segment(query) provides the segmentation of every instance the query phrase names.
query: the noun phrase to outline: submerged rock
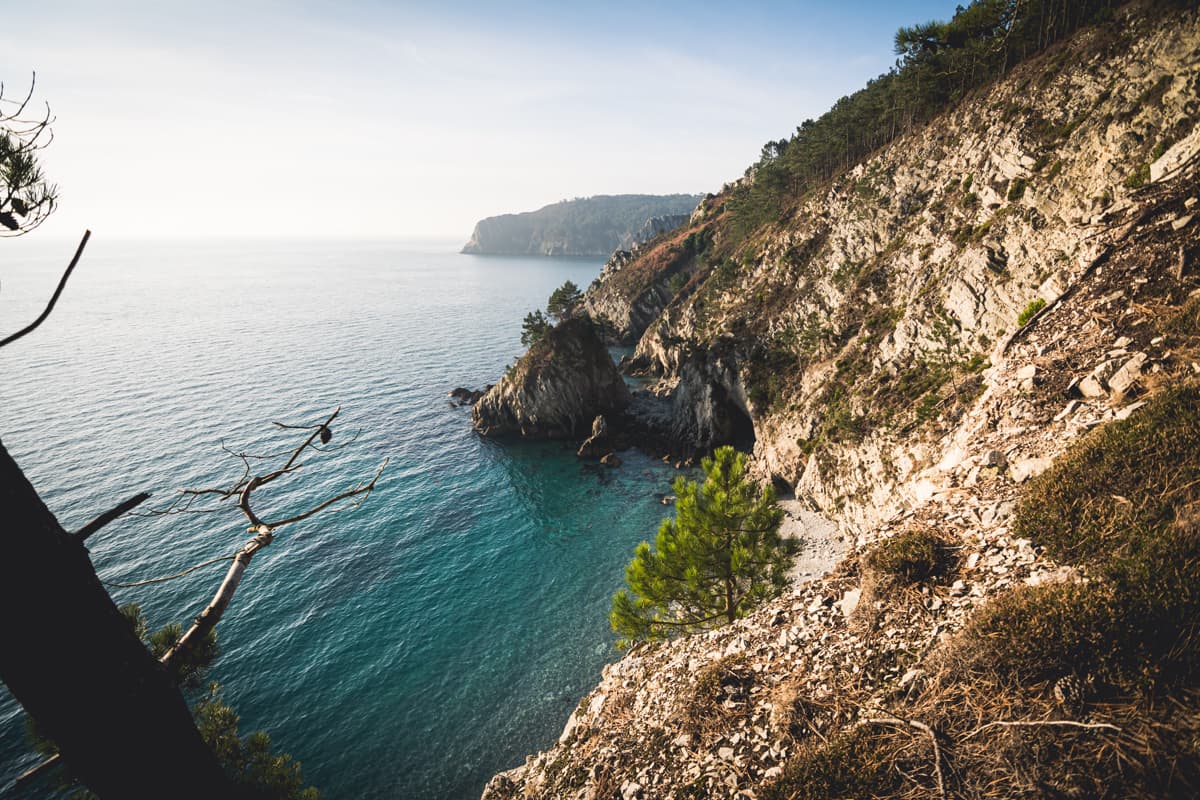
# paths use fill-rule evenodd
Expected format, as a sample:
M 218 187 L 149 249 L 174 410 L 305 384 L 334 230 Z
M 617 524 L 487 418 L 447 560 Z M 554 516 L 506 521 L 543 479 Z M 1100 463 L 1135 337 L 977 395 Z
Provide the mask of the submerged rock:
M 472 415 L 475 428 L 487 436 L 514 434 L 534 438 L 567 438 L 580 435 L 597 416 L 619 413 L 630 403 L 630 395 L 591 319 L 582 317 L 567 320 L 549 331 L 544 339 L 533 346 L 500 381 L 475 404 Z

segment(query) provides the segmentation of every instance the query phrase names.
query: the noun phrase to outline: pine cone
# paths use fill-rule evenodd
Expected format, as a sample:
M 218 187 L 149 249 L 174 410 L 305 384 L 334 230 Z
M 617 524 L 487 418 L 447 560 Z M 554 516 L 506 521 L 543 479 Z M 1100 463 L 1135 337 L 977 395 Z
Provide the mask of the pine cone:
M 1077 715 L 1083 708 L 1086 698 L 1085 683 L 1077 676 L 1072 674 L 1064 676 L 1057 680 L 1053 687 L 1053 694 L 1056 701 L 1062 708 L 1064 712 L 1072 716 Z

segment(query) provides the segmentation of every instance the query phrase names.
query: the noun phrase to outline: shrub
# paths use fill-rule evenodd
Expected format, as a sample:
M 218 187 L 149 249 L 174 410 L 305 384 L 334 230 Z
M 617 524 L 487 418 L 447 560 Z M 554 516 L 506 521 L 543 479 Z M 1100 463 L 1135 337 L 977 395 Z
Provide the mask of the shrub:
M 1137 189 L 1143 186 L 1149 181 L 1150 175 L 1150 164 L 1146 162 L 1142 164 L 1124 180 L 1124 187 L 1131 189 Z
M 1195 294 L 1187 299 L 1181 307 L 1169 315 L 1157 317 L 1156 324 L 1161 334 L 1182 337 L 1192 337 L 1200 335 L 1200 294 Z
M 1046 301 L 1042 298 L 1036 298 L 1027 305 L 1019 314 L 1017 320 L 1017 324 L 1018 328 L 1023 327 L 1040 311 L 1046 306 Z
M 1055 560 L 1082 565 L 1103 579 L 1099 585 L 1074 585 L 1015 596 L 984 615 L 979 624 L 982 637 L 1004 642 L 1005 658 L 1029 670 L 1038 659 L 1073 670 L 1080 664 L 1100 665 L 1131 685 L 1148 669 L 1170 678 L 1197 673 L 1198 654 L 1190 632 L 1200 624 L 1200 405 L 1200 387 L 1193 383 L 1164 392 L 1134 416 L 1094 431 L 1059 458 L 1051 469 L 1034 479 L 1024 493 L 1014 519 L 1014 532 L 1042 545 Z
M 548 314 L 560 321 L 567 318 L 582 300 L 582 293 L 572 281 L 568 280 L 561 286 L 554 290 L 548 299 L 546 310 Z
M 889 747 L 882 737 L 873 736 L 870 729 L 860 728 L 852 732 L 814 745 L 802 751 L 784 767 L 784 772 L 775 783 L 767 785 L 759 796 L 769 800 L 824 800 L 832 798 L 900 796 L 905 786 L 897 767 L 902 760 L 893 747 Z
M 683 273 L 674 273 L 669 279 L 667 285 L 668 292 L 673 296 L 677 295 L 687 283 L 688 276 Z
M 1054 558 L 1072 563 L 1096 564 L 1110 561 L 1125 551 L 1139 549 L 1147 540 L 1161 535 L 1161 531 L 1175 519 L 1177 509 L 1200 499 L 1200 387 L 1193 383 L 1168 391 L 1152 400 L 1134 416 L 1093 431 L 1029 484 L 1013 522 L 1017 534 L 1043 543 Z
M 521 344 L 527 348 L 532 347 L 543 340 L 553 325 L 540 311 L 534 311 L 527 314 L 522 324 Z
M 1008 202 L 1015 202 L 1021 199 L 1024 194 L 1027 187 L 1027 181 L 1023 178 L 1016 178 L 1010 185 L 1007 195 Z
M 610 621 L 613 630 L 623 637 L 622 646 L 634 640 L 651 640 L 716 627 L 744 616 L 761 602 L 783 591 L 795 549 L 794 542 L 780 538 L 779 529 L 783 516 L 770 485 L 760 486 L 747 476 L 746 455 L 729 446 L 717 448 L 712 457 L 701 460 L 706 479 L 702 485 L 679 476 L 674 483 L 676 516 L 662 521 L 653 549 L 648 541 L 639 544 L 625 572 L 628 589 L 618 590 L 613 599 Z
M 931 530 L 919 529 L 897 535 L 881 543 L 866 556 L 866 563 L 870 568 L 906 583 L 915 583 L 946 574 L 954 560 L 950 542 Z

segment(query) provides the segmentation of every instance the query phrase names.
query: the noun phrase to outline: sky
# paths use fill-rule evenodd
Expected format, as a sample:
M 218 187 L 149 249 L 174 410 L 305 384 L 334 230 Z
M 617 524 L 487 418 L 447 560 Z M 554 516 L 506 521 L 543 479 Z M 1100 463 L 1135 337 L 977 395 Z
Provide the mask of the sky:
M 77 235 L 84 227 L 115 236 L 467 237 L 477 219 L 595 194 L 709 192 L 742 175 L 768 140 L 778 139 L 893 65 L 892 36 L 899 26 L 952 16 L 957 0 L 802 2 L 518 2 L 416 3 L 357 0 L 158 2 L 36 0 L 6 7 L 0 34 L 0 74 L 6 98 L 24 94 L 36 70 L 36 101 L 52 107 L 55 139 L 41 159 L 48 177 L 60 187 L 60 207 L 38 234 Z

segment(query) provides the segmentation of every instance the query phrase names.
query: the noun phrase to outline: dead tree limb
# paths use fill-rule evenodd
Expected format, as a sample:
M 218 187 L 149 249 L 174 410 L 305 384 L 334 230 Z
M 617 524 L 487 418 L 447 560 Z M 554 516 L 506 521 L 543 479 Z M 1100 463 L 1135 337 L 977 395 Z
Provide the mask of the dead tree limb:
M 255 534 L 232 558 L 233 562 L 213 597 L 176 644 L 165 653 L 160 661 L 170 668 L 182 654 L 201 641 L 215 628 L 233 597 L 255 553 L 273 542 L 277 531 L 283 527 L 308 518 L 342 501 L 357 497 L 364 499 L 372 492 L 388 463 L 386 459 L 370 480 L 353 486 L 340 494 L 322 501 L 306 510 L 278 520 L 264 521 L 253 508 L 254 493 L 283 477 L 297 473 L 304 465 L 299 459 L 306 449 L 320 450 L 316 443 L 328 443 L 332 438 L 331 424 L 340 413 L 340 406 L 324 421 L 311 425 L 291 425 L 275 422 L 276 427 L 287 430 L 308 430 L 312 431 L 299 446 L 289 452 L 287 460 L 279 468 L 261 475 L 249 476 L 251 460 L 261 457 L 225 449 L 243 463 L 242 476 L 229 488 L 184 489 L 180 495 L 187 498 L 181 511 L 191 511 L 192 500 L 205 496 L 215 498 L 218 503 L 236 496 L 238 508 L 250 523 L 250 531 Z
M 67 267 L 56 289 L 50 299 L 47 306 L 40 316 L 26 327 L 14 333 L 0 341 L 1 348 L 21 338 L 30 333 L 42 324 L 51 313 L 61 294 L 68 280 L 76 266 L 90 238 L 91 230 L 86 230 L 74 255 Z
M 313 516 L 341 501 L 357 497 L 362 501 L 372 492 L 388 463 L 386 459 L 369 481 L 358 484 L 335 496 L 322 501 L 306 510 L 272 522 L 263 522 L 252 506 L 254 492 L 285 476 L 297 473 L 304 465 L 298 460 L 307 448 L 321 453 L 334 449 L 318 446 L 332 440 L 331 422 L 340 414 L 340 406 L 325 421 L 312 425 L 289 425 L 275 423 L 280 429 L 312 431 L 297 448 L 270 455 L 261 456 L 224 449 L 244 464 L 242 476 L 229 488 L 181 489 L 177 500 L 167 509 L 151 512 L 151 515 L 178 513 L 208 513 L 222 509 L 194 509 L 190 507 L 196 499 L 208 498 L 220 503 L 236 496 L 238 508 L 250 523 L 250 529 L 255 535 L 232 556 L 222 556 L 199 563 L 173 575 L 130 583 L 108 583 L 109 586 L 132 587 L 174 580 L 204 567 L 226 560 L 233 561 L 221 583 L 210 601 L 179 640 L 158 661 L 169 669 L 214 629 L 232 600 L 254 555 L 272 542 L 278 529 Z M 148 495 L 138 495 L 89 523 L 76 534 L 81 539 L 145 500 Z M 263 475 L 249 476 L 251 461 L 274 458 L 288 455 L 287 461 L 279 468 Z M 17 783 L 23 783 L 59 763 L 61 757 L 56 753 L 17 777 Z
M 202 640 L 215 626 L 228 606 L 241 580 L 246 568 L 257 551 L 271 543 L 273 535 L 270 529 L 264 527 L 259 533 L 238 551 L 231 566 L 213 598 L 203 611 L 197 616 L 188 631 L 162 656 L 161 661 L 166 667 L 171 667 L 180 654 L 186 652 L 194 643 Z
M 910 727 L 922 732 L 928 737 L 932 745 L 934 756 L 935 775 L 940 796 L 945 800 L 948 798 L 945 786 L 942 765 L 942 756 L 936 733 L 931 727 L 924 723 L 914 720 L 890 717 L 883 717 L 869 718 L 862 720 L 862 724 L 888 725 L 899 727 Z
M 964 736 L 961 741 L 969 739 L 989 729 L 1001 727 L 1009 728 L 1022 727 L 1030 728 L 1045 727 L 1070 727 L 1093 730 L 1107 730 L 1120 733 L 1122 728 L 1108 723 L 1087 723 L 1070 720 L 1049 720 L 1047 721 L 995 721 L 982 725 Z
M 84 541 L 93 534 L 108 524 L 139 505 L 149 498 L 151 494 L 147 492 L 142 492 L 128 499 L 122 503 L 97 517 L 74 533 L 75 537 L 80 541 Z
M 198 570 L 221 562 L 235 560 L 236 556 L 222 556 L 196 564 L 172 575 L 126 583 L 102 581 L 105 586 L 116 588 L 133 588 L 176 580 Z

